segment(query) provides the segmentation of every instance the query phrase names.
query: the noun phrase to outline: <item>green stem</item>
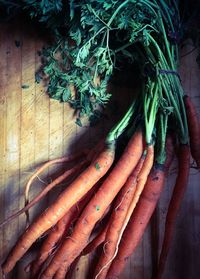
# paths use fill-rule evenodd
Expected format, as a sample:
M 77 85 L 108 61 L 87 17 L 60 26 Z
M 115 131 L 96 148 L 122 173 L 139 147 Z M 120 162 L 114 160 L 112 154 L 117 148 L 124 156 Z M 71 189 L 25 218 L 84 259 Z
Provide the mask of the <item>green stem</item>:
M 110 19 L 107 24 L 107 26 L 111 27 L 110 26 L 111 24 L 120 10 L 131 0 L 127 0 L 124 2 L 119 6 L 118 7 L 115 11 Z
M 109 143 L 116 140 L 124 131 L 130 122 L 131 119 L 135 111 L 135 106 L 136 104 L 135 99 L 133 102 L 126 113 L 123 117 L 111 130 L 108 135 L 106 139 L 106 142 Z
M 111 56 L 109 45 L 109 36 L 110 32 L 109 34 L 110 30 L 108 28 L 107 31 L 107 35 L 106 46 L 108 54 L 109 59 L 112 65 L 113 65 L 113 62 Z
M 151 144 L 152 142 L 152 136 L 155 124 L 156 117 L 158 108 L 158 83 L 156 82 L 157 83 L 152 82 L 151 85 L 150 90 L 150 94 L 147 93 L 149 92 L 144 91 L 145 96 L 144 97 L 144 108 L 145 122 L 146 136 L 146 140 L 147 144 Z M 152 98 L 153 95 L 153 100 Z
M 188 143 L 188 132 L 187 119 L 184 105 L 182 95 L 183 97 L 183 90 L 179 80 L 177 76 L 166 74 L 166 78 L 168 81 L 169 87 L 166 83 L 166 80 L 161 77 L 161 75 L 158 75 L 161 80 L 162 83 L 163 81 L 168 88 L 165 88 L 166 95 L 170 94 L 170 98 L 175 109 L 178 119 L 180 123 L 181 131 L 181 138 L 184 143 Z M 164 66 L 164 69 L 169 70 L 171 70 L 168 65 L 165 57 L 162 51 L 157 43 L 151 35 L 149 33 L 149 37 L 152 43 L 156 49 L 159 56 L 159 58 L 160 62 L 158 64 L 162 70 L 162 66 Z M 174 88 L 174 92 L 175 94 L 174 95 L 171 91 L 170 85 Z M 147 48 L 149 53 L 151 52 L 149 47 Z M 180 111 L 181 113 L 182 111 L 182 117 L 181 115 Z M 153 57 L 153 56 L 154 55 L 150 56 Z
M 172 70 L 176 70 L 176 68 L 174 64 L 174 59 L 173 61 L 169 45 L 169 41 L 168 41 L 164 26 L 164 25 L 160 11 L 158 11 L 158 16 L 160 20 L 160 24 L 164 39 L 165 45 L 167 52 L 170 64 L 171 64 L 171 68 Z
M 91 4 L 86 4 L 87 7 L 89 11 L 93 13 L 97 19 L 101 21 L 108 29 L 109 27 L 106 22 L 103 21 L 98 15 L 92 7 Z
M 145 7 L 145 5 L 153 12 L 156 17 L 157 17 L 157 13 L 153 8 L 153 7 L 157 9 L 159 9 L 158 5 L 156 4 L 155 6 L 152 2 L 152 1 L 145 0 L 141 0 L 140 3 L 144 5 Z
M 124 45 L 121 47 L 115 50 L 114 51 L 115 54 L 121 51 L 134 44 L 135 44 L 135 40 L 134 42 L 129 42 Z
M 84 47 L 88 44 L 95 38 L 105 29 L 107 28 L 105 27 L 104 25 L 101 29 L 96 32 L 94 36 L 93 36 L 80 48 L 78 52 L 76 61 L 77 61 L 80 55 L 80 53 Z
M 100 56 L 98 56 L 97 60 L 94 74 L 93 79 L 94 82 L 97 77 L 98 75 L 98 69 L 100 58 Z M 105 39 L 107 33 L 105 32 L 103 35 L 103 36 L 100 47 L 102 47 L 104 43 Z
M 156 159 L 157 163 L 162 164 L 165 162 L 166 157 L 166 153 L 165 149 L 166 141 L 167 128 L 168 120 L 168 114 L 165 114 L 161 113 L 159 119 L 159 124 L 157 137 L 158 141 L 158 147 Z

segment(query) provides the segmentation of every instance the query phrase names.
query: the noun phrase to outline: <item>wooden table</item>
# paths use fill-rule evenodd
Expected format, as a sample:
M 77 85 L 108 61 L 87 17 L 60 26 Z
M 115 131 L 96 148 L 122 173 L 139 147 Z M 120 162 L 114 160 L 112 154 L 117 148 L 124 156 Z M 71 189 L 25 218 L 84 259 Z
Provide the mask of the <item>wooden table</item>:
M 26 181 L 37 167 L 46 161 L 72 152 L 85 146 L 91 146 L 103 134 L 108 130 L 111 122 L 107 121 L 103 122 L 94 128 L 90 128 L 86 122 L 84 128 L 79 128 L 74 122 L 73 112 L 68 105 L 49 99 L 42 84 L 35 83 L 35 72 L 40 65 L 40 58 L 38 52 L 43 44 L 43 40 L 36 34 L 35 29 L 15 21 L 15 24 L 7 24 L 1 25 L 0 34 L 0 221 L 4 219 L 24 205 L 23 192 Z M 200 253 L 200 176 L 197 170 L 192 168 L 187 192 L 180 211 L 173 242 L 164 279 L 200 279 L 200 266 L 199 261 Z M 151 223 L 148 227 L 141 243 L 132 257 L 128 262 L 126 269 L 120 278 L 127 279 L 151 279 L 152 264 L 156 259 L 158 251 L 152 249 L 152 235 L 156 236 L 156 240 L 153 245 L 160 250 L 167 207 L 176 173 L 176 163 L 174 163 L 165 189 Z M 195 52 L 182 58 L 180 70 L 185 92 L 192 97 L 200 112 L 200 72 L 195 61 Z M 4 258 L 24 228 L 24 215 L 4 227 L 0 232 L 0 259 Z M 32 185 L 31 198 L 44 187 L 45 183 L 51 179 L 56 172 L 65 166 L 57 166 L 49 169 Z M 73 276 L 74 279 L 82 279 L 87 278 L 87 272 L 90 260 L 88 257 L 84 257 L 80 262 Z M 23 269 L 32 256 L 29 252 L 26 258 L 22 260 L 8 278 L 28 278 Z M 60 192 L 60 187 L 30 211 L 32 218 L 42 209 Z M 185 53 L 192 48 L 189 43 L 182 52 Z M 119 94 L 120 89 L 115 89 L 115 93 Z

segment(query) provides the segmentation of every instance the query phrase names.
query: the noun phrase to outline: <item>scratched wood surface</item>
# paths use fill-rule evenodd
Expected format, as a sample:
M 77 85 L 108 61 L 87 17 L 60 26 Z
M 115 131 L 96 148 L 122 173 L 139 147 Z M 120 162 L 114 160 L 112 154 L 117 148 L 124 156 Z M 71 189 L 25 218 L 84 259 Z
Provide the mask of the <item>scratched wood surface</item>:
M 92 146 L 102 134 L 106 133 L 112 121 L 105 121 L 94 128 L 89 128 L 86 122 L 84 127 L 80 128 L 75 124 L 73 112 L 67 105 L 49 99 L 45 92 L 45 85 L 35 83 L 35 72 L 40 65 L 40 58 L 38 52 L 44 44 L 44 40 L 37 36 L 34 28 L 15 22 L 15 24 L 0 25 L 0 222 L 15 211 L 23 206 L 24 202 L 23 196 L 24 186 L 27 180 L 35 169 L 45 161 L 70 153 L 85 146 Z M 200 177 L 196 169 L 191 169 L 190 179 L 188 189 L 181 208 L 170 253 L 164 279 L 200 279 L 200 204 L 199 200 L 200 194 Z M 131 259 L 127 262 L 127 266 L 121 278 L 126 279 L 150 279 L 152 272 L 152 263 L 156 262 L 162 241 L 166 211 L 176 173 L 176 162 L 170 172 L 169 178 L 156 211 L 140 245 Z M 186 93 L 192 97 L 200 112 L 200 72 L 195 62 L 195 52 L 182 58 L 180 67 L 181 77 Z M 0 259 L 3 260 L 24 228 L 26 219 L 22 216 L 0 230 Z M 31 197 L 41 190 L 54 174 L 65 166 L 58 166 L 49 169 L 32 185 Z M 87 257 L 83 257 L 72 276 L 73 279 L 81 279 L 88 278 L 88 269 L 91 259 Z M 33 253 L 28 253 L 7 278 L 30 278 L 23 271 L 24 267 L 31 260 Z M 59 187 L 53 195 L 49 195 L 37 206 L 30 212 L 32 218 L 40 212 L 59 192 Z M 183 51 L 183 55 L 193 47 L 188 43 Z M 153 246 L 158 248 L 152 250 L 152 235 L 157 237 L 153 242 Z M 114 93 L 120 96 L 120 89 L 115 88 Z

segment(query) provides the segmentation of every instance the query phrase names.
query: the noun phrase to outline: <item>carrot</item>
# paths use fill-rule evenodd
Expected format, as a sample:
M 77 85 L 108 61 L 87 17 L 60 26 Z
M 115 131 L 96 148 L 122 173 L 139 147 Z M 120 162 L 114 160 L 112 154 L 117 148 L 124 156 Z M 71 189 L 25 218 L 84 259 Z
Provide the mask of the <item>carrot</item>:
M 127 182 L 124 187 L 128 187 L 129 193 L 128 198 L 126 194 L 126 200 L 124 199 L 124 195 L 122 195 L 123 201 L 120 205 L 119 208 L 120 211 L 116 212 L 112 219 L 112 222 L 107 232 L 105 242 L 105 247 L 99 261 L 95 271 L 95 279 L 101 279 L 106 278 L 107 273 L 111 264 L 113 260 L 116 256 L 118 251 L 119 244 L 123 233 L 127 225 L 137 203 L 146 182 L 149 173 L 151 169 L 153 164 L 154 154 L 154 149 L 152 144 L 147 147 L 147 154 L 145 159 L 141 158 L 137 166 L 133 172 L 132 176 Z
M 47 162 L 44 164 L 35 172 L 33 174 L 28 181 L 25 187 L 25 205 L 29 203 L 28 195 L 30 187 L 35 178 L 37 178 L 43 171 L 49 167 L 54 164 L 63 163 L 69 162 L 75 160 L 85 154 L 86 154 L 86 151 L 83 151 L 83 152 L 75 154 L 62 157 L 61 158 L 57 158 Z
M 184 101 L 186 109 L 186 111 L 188 126 L 189 131 L 190 141 L 191 154 L 197 164 L 197 167 L 200 168 L 200 122 L 199 120 L 197 111 L 192 101 L 189 96 L 184 96 Z
M 114 159 L 115 151 L 114 145 L 109 145 L 100 153 L 96 160 L 92 162 L 88 168 L 81 173 L 60 195 L 56 201 L 45 211 L 38 218 L 24 233 L 20 238 L 2 266 L 3 273 L 7 273 L 12 270 L 16 263 L 25 253 L 30 247 L 38 237 L 39 237 L 46 231 L 53 226 L 66 214 L 68 210 L 88 192 L 102 176 L 104 176 L 112 164 Z
M 67 238 L 58 251 L 55 255 L 51 262 L 44 272 L 41 278 L 52 278 L 58 269 L 61 273 L 64 269 L 64 275 L 66 272 L 70 265 L 74 260 L 81 252 L 87 244 L 89 237 L 94 226 L 102 216 L 107 208 L 111 203 L 124 184 L 139 160 L 143 152 L 143 137 L 142 133 L 139 129 L 130 140 L 125 150 L 115 166 L 110 173 L 96 194 L 91 200 L 84 210 L 79 219 L 70 238 Z
M 109 223 L 107 223 L 103 228 L 96 236 L 92 241 L 88 243 L 88 244 L 80 255 L 75 259 L 71 265 L 69 270 L 68 271 L 66 276 L 67 278 L 71 278 L 72 273 L 81 257 L 82 256 L 84 256 L 92 252 L 98 247 L 102 244 L 105 238 L 106 232 L 108 228 Z M 60 272 L 60 269 L 58 269 L 54 276 L 55 279 L 65 275 L 65 271 Z
M 40 173 L 53 164 L 66 162 L 74 160 L 80 157 L 85 154 L 87 150 L 84 150 L 83 152 L 72 155 L 67 156 L 52 160 L 47 162 L 38 169 L 31 177 L 28 181 L 25 187 L 25 206 L 20 210 L 10 216 L 0 224 L 0 228 L 22 214 L 27 211 L 42 199 L 49 191 L 60 183 L 62 182 L 71 175 L 73 175 L 72 176 L 80 171 L 83 166 L 86 166 L 88 161 L 92 160 L 93 156 L 95 156 L 98 150 L 100 150 L 99 151 L 103 149 L 102 145 L 103 145 L 102 141 L 100 141 L 96 148 L 91 150 L 87 156 L 87 158 L 71 169 L 65 171 L 62 175 L 58 177 L 53 181 L 45 187 L 45 189 L 40 192 L 36 197 L 34 197 L 32 201 L 29 201 L 29 193 L 30 187 L 34 179 L 39 176 Z M 29 218 L 28 215 L 27 218 Z
M 114 226 L 114 222 L 117 217 L 118 219 L 118 212 L 122 212 L 125 210 L 122 208 L 122 204 L 124 204 L 124 200 L 128 201 L 127 200 L 127 196 L 131 194 L 131 191 L 135 190 L 134 185 L 136 181 L 136 173 L 142 165 L 143 163 L 144 158 L 143 156 L 141 161 L 141 158 L 136 168 L 138 170 L 136 171 L 134 168 L 134 170 L 129 177 L 124 186 L 121 190 L 115 203 L 114 210 L 114 211 L 111 216 L 109 221 L 100 233 L 86 246 L 82 253 L 82 255 L 84 255 L 88 254 L 97 248 L 100 244 L 104 242 L 108 228 L 110 227 L 108 226 Z
M 180 145 L 179 150 L 178 159 L 178 163 L 179 167 L 175 185 L 173 192 L 172 197 L 169 204 L 168 211 L 166 218 L 165 225 L 165 230 L 163 243 L 159 261 L 157 274 L 156 278 L 158 279 L 162 278 L 164 271 L 171 242 L 172 242 L 174 228 L 178 212 L 186 190 L 188 182 L 190 163 L 190 149 L 188 145 Z
M 64 269 L 58 269 L 56 273 L 55 274 L 54 279 L 65 279 L 66 275 L 65 277 L 66 273 Z
M 90 253 L 96 249 L 96 248 L 104 242 L 107 230 L 108 230 L 109 222 L 98 235 L 90 242 L 89 243 L 84 249 L 82 253 L 82 255 L 86 255 Z
M 109 225 L 111 221 L 111 216 L 112 210 L 111 206 L 109 206 L 102 217 L 99 221 L 97 225 L 94 229 L 95 231 L 95 235 L 93 238 L 87 245 L 82 252 L 81 255 L 82 256 L 86 255 L 92 252 L 97 248 L 104 242 L 106 233 Z M 96 231 L 97 228 L 97 233 Z
M 85 149 L 81 152 L 75 153 L 77 154 L 70 155 L 49 161 L 47 162 L 38 169 L 30 178 L 27 183 L 25 187 L 25 208 L 29 203 L 29 193 L 32 183 L 36 177 L 39 178 L 39 174 L 49 167 L 53 164 L 65 162 L 70 162 L 77 159 L 83 157 L 81 156 L 87 155 L 86 159 L 84 160 L 90 162 L 97 153 L 97 152 L 102 150 L 103 148 L 103 141 L 101 140 L 97 145 L 95 149 L 90 150 L 90 152 L 89 153 L 87 149 Z M 29 214 L 28 210 L 30 207 L 25 211 L 27 220 L 26 222 L 28 226 L 29 222 Z M 65 172 L 61 177 L 62 180 L 57 183 L 61 183 L 67 176 L 68 176 L 66 172 L 66 177 L 65 176 Z M 19 216 L 18 214 L 16 217 Z
M 83 166 L 87 164 L 86 160 L 85 160 L 78 165 L 66 171 L 60 176 L 58 177 L 44 188 L 39 194 L 34 197 L 31 201 L 27 203 L 25 207 L 24 207 L 20 210 L 10 216 L 0 224 L 0 228 L 22 214 L 28 210 L 41 200 L 48 192 L 63 181 L 71 175 L 73 176 L 73 175 L 77 173 L 77 171 L 80 171 Z M 27 200 L 28 202 L 28 199 Z
M 148 177 L 146 184 L 142 193 L 135 209 L 125 230 L 121 241 L 119 246 L 118 253 L 113 261 L 107 274 L 107 278 L 118 278 L 125 266 L 128 259 L 135 250 L 141 239 L 156 206 L 162 192 L 166 176 L 173 157 L 173 150 L 172 139 L 168 137 L 167 142 L 167 157 L 164 165 L 156 164 L 152 169 Z
M 56 225 L 49 234 L 47 238 L 43 243 L 39 252 L 39 253 L 34 261 L 32 262 L 30 267 L 31 275 L 34 276 L 37 274 L 42 264 L 43 264 L 50 254 L 52 254 L 55 247 L 58 243 L 61 237 L 63 236 L 64 232 L 66 232 L 74 218 L 76 218 L 78 212 L 77 211 L 77 206 L 74 205 L 66 214 L 62 219 L 60 219 Z
M 110 224 L 107 230 L 107 232 L 105 236 L 104 244 L 104 248 L 102 252 L 102 254 L 98 263 L 95 270 L 95 274 L 98 274 L 99 270 L 101 270 L 105 263 L 103 263 L 109 260 L 109 256 L 112 255 L 112 247 L 114 243 L 114 249 L 115 247 L 115 243 L 119 237 L 120 229 L 123 225 L 124 220 L 136 189 L 137 179 L 139 173 L 142 167 L 144 160 L 145 156 L 143 155 L 140 159 L 136 167 L 131 174 L 127 180 L 125 184 L 121 190 L 115 203 L 114 211 L 113 212 L 110 219 Z
M 60 239 L 66 237 L 69 229 L 73 224 L 78 217 L 78 216 L 90 199 L 99 185 L 97 183 L 83 198 L 83 199 L 79 201 L 79 203 L 71 207 L 69 211 L 65 214 L 63 218 L 61 218 L 53 229 L 50 233 L 47 238 L 44 242 L 36 259 L 31 264 L 31 275 L 35 276 L 44 262 L 52 252 L 58 243 Z

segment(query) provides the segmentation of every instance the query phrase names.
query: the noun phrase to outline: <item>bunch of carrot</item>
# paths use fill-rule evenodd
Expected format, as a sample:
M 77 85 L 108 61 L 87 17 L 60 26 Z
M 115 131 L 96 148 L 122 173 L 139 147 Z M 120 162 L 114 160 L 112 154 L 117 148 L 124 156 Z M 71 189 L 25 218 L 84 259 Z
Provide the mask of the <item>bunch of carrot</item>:
M 94 149 L 46 163 L 29 180 L 26 187 L 26 204 L 24 208 L 0 224 L 1 227 L 40 201 L 49 191 L 67 178 L 71 179 L 70 183 L 60 195 L 23 233 L 2 265 L 2 269 L 5 274 L 11 271 L 15 265 L 31 247 L 34 242 L 43 235 L 47 235 L 35 259 L 25 269 L 30 272 L 32 278 L 51 278 L 62 279 L 67 276 L 70 266 L 74 265 L 82 255 L 92 252 L 101 245 L 102 252 L 93 274 L 93 278 L 98 279 L 119 277 L 129 257 L 135 250 L 141 239 L 159 200 L 165 183 L 175 150 L 178 158 L 178 173 L 167 215 L 163 245 L 157 269 L 156 278 L 162 278 L 172 237 L 176 219 L 187 185 L 190 166 L 190 153 L 200 168 L 200 148 L 199 144 L 200 126 L 196 110 L 189 97 L 184 94 L 177 71 L 177 62 L 178 52 L 177 45 L 167 37 L 169 25 L 173 31 L 172 16 L 166 11 L 175 2 L 171 0 L 168 7 L 168 1 L 142 1 L 144 17 L 136 36 L 129 45 L 134 45 L 138 55 L 138 62 L 143 75 L 145 66 L 150 74 L 143 76 L 139 95 L 135 98 L 127 111 L 120 121 L 113 127 L 104 140 L 100 141 Z M 53 181 L 30 202 L 28 198 L 29 189 L 34 178 L 50 165 L 58 162 L 74 162 L 74 166 Z M 125 9 L 127 5 L 136 5 L 133 0 L 120 2 L 117 11 Z M 129 139 L 124 150 L 119 154 L 119 143 L 122 138 Z M 153 28 L 148 22 L 148 16 L 149 11 L 156 17 Z M 137 38 L 144 31 L 144 40 Z M 89 10 L 94 16 L 96 11 Z M 107 17 L 108 9 L 105 13 Z M 141 9 L 140 5 L 136 8 Z
M 165 161 L 161 163 L 156 162 L 154 154 L 154 142 L 148 142 L 141 125 L 136 128 L 120 158 L 115 161 L 116 140 L 113 140 L 120 128 L 122 132 L 132 117 L 132 110 L 129 110 L 125 116 L 120 122 L 109 134 L 105 142 L 101 142 L 95 150 L 90 151 L 85 159 L 84 153 L 52 161 L 41 167 L 31 178 L 26 187 L 28 195 L 30 184 L 37 175 L 51 164 L 66 161 L 79 160 L 79 165 L 67 171 L 48 185 L 32 202 L 27 201 L 27 206 L 16 215 L 24 212 L 43 197 L 49 190 L 57 185 L 65 178 L 80 170 L 81 172 L 62 193 L 55 202 L 46 209 L 28 228 L 20 238 L 2 266 L 4 274 L 10 272 L 18 261 L 41 235 L 48 231 L 48 234 L 41 247 L 36 258 L 26 269 L 30 271 L 32 278 L 65 278 L 70 266 L 82 256 L 93 251 L 101 244 L 103 244 L 102 253 L 94 273 L 94 278 L 118 278 L 124 267 L 128 258 L 134 251 L 140 241 L 152 215 L 162 192 L 169 168 L 173 158 L 175 144 L 171 136 L 167 137 L 165 148 L 166 152 Z M 190 164 L 190 149 L 188 144 L 178 146 L 178 154 L 179 170 L 174 190 L 166 220 L 166 228 L 161 256 L 158 268 L 157 278 L 161 278 L 163 271 L 172 237 L 172 233 L 178 210 L 187 184 Z M 198 142 L 194 140 L 200 133 L 199 122 L 195 109 L 189 98 L 185 96 L 184 99 L 189 122 L 190 141 L 192 153 L 197 148 Z M 95 237 L 91 238 L 95 231 L 95 227 L 98 222 L 102 224 Z M 196 152 L 194 158 L 198 164 L 199 157 Z M 17 215 L 5 221 L 1 226 Z

